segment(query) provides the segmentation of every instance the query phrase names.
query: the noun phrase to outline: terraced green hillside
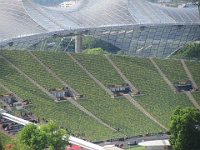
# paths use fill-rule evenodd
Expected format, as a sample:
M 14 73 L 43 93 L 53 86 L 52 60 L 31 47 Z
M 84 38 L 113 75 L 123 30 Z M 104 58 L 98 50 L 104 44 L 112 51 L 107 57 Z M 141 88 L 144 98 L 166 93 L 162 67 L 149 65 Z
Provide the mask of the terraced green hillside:
M 49 97 L 29 81 L 22 75 L 19 73 L 6 62 L 1 58 L 0 59 L 1 64 L 0 75 L 0 82 L 10 89 L 12 91 L 13 91 L 19 96 L 24 99 L 29 99 L 33 102 L 33 106 L 27 109 L 31 111 L 38 116 L 38 117 L 48 119 L 46 120 L 52 119 L 57 121 L 61 126 L 65 127 L 67 126 L 72 133 L 76 134 L 80 134 L 85 133 L 87 139 L 97 141 L 95 140 L 99 140 L 116 137 L 121 137 L 122 135 L 118 133 L 116 133 L 110 129 L 100 124 L 95 120 L 88 116 L 73 105 L 67 102 L 60 103 L 56 103 Z M 31 66 L 30 64 L 30 67 L 37 67 L 35 66 Z M 20 64 L 23 65 L 25 64 Z
M 36 52 L 34 54 L 56 73 L 73 88 L 77 90 L 79 93 L 86 94 L 87 98 L 86 100 L 79 101 L 80 104 L 97 116 L 105 122 L 117 129 L 118 129 L 127 135 L 136 134 L 146 133 L 150 130 L 154 130 L 158 131 L 162 130 L 161 128 L 144 115 L 140 113 L 140 111 L 131 105 L 127 100 L 123 98 L 119 99 L 113 99 L 100 87 L 94 81 L 66 54 L 55 53 L 51 53 L 45 54 L 44 58 L 44 53 Z M 103 71 L 103 64 L 101 68 L 94 66 L 98 69 L 102 71 L 100 75 L 104 76 L 106 71 Z M 95 65 L 97 61 L 94 60 L 90 62 Z M 113 78 L 120 78 L 116 74 Z M 94 57 L 96 57 L 88 55 L 85 57 Z M 106 69 L 110 67 L 108 63 Z M 55 57 L 60 58 L 55 60 Z
M 184 81 L 189 80 L 189 79 L 182 65 L 180 60 L 172 59 L 155 59 L 156 62 L 161 69 L 167 77 L 172 83 L 179 81 Z M 198 87 L 200 87 L 200 63 L 197 61 L 191 61 L 185 60 L 186 65 L 188 68 Z M 192 94 L 197 102 L 200 104 L 200 92 L 192 92 Z
M 0 52 L 5 59 L 0 56 L 0 82 L 23 99 L 30 99 L 33 103 L 32 107 L 27 108 L 40 118 L 51 119 L 56 120 L 60 126 L 68 127 L 71 132 L 75 134 L 80 134 L 85 133 L 85 138 L 94 141 L 112 138 L 142 134 L 153 132 L 166 131 L 142 113 L 125 98 L 123 97 L 114 99 L 105 91 L 81 68 L 65 53 L 45 52 L 31 52 L 58 76 L 71 87 L 81 94 L 85 94 L 87 98 L 83 100 L 77 100 L 78 103 L 113 128 L 121 130 L 120 132 L 116 132 L 105 126 L 89 116 L 69 102 L 55 103 L 51 97 L 50 97 L 35 84 L 14 68 L 10 63 L 14 65 L 43 88 L 47 90 L 51 88 L 61 87 L 65 86 L 53 76 L 37 61 L 26 51 L 7 51 L 5 50 Z M 112 55 L 109 56 L 118 67 L 137 89 L 143 91 L 145 95 L 133 98 L 136 100 L 154 117 L 161 123 L 166 126 L 168 126 L 169 117 L 173 109 L 177 106 L 193 106 L 185 93 L 174 94 L 148 58 L 126 57 Z M 74 58 L 88 70 L 98 80 L 104 85 L 107 86 L 113 84 L 120 84 L 125 82 L 109 62 L 104 55 L 95 55 L 71 54 Z M 187 76 L 180 66 L 180 70 L 170 69 L 171 64 L 177 64 L 178 62 L 171 60 L 156 60 L 156 62 L 170 80 L 187 79 Z M 181 69 L 181 74 L 177 78 L 173 76 L 177 74 Z M 0 87 L 0 93 L 4 94 L 5 90 Z M 198 65 L 193 67 L 198 69 Z
M 160 59 L 156 58 L 158 59 L 154 59 L 155 61 L 158 65 L 162 71 L 172 83 L 180 81 L 185 81 L 189 80 L 189 79 L 182 65 L 180 60 L 172 59 Z
M 200 87 L 200 62 L 198 61 L 185 61 L 186 64 L 188 68 L 196 83 L 199 89 Z M 197 93 L 192 93 L 195 99 L 198 103 L 200 106 L 200 92 L 195 92 Z
M 0 88 L 0 93 L 7 93 L 6 90 L 1 87 Z
M 111 56 L 112 59 L 126 76 L 136 87 L 138 89 L 144 92 L 145 96 L 135 97 L 135 98 L 143 107 L 155 117 L 162 123 L 167 126 L 168 124 L 170 115 L 177 105 L 179 105 L 183 107 L 188 106 L 193 106 L 192 104 L 188 98 L 185 93 L 175 94 L 174 93 L 163 79 L 151 62 L 148 58 L 128 57 Z

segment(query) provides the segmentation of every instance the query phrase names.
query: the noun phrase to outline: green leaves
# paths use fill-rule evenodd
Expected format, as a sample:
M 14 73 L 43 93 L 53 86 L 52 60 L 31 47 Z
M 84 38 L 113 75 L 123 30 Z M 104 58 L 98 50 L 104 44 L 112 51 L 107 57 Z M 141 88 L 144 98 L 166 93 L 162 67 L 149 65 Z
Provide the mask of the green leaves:
M 31 124 L 27 124 L 17 135 L 18 140 L 21 145 L 26 145 L 30 147 L 31 149 L 44 150 L 42 149 L 46 148 L 47 144 L 47 137 L 45 133 L 40 131 L 40 130 L 37 125 Z
M 28 147 L 29 150 L 42 150 L 45 148 L 50 148 L 50 150 L 64 150 L 66 146 L 68 143 L 68 136 L 65 130 L 59 128 L 59 127 L 55 122 L 51 121 L 50 120 L 48 124 L 42 124 L 40 128 L 37 126 L 33 124 L 27 124 L 17 135 L 17 146 L 20 150 L 24 150 Z
M 170 119 L 169 130 L 171 134 L 169 140 L 174 149 L 175 150 L 188 150 L 188 149 L 192 150 L 196 150 L 200 148 L 200 142 L 199 144 L 200 138 L 200 132 L 197 127 L 200 125 L 200 112 L 194 108 L 188 107 L 187 107 L 183 109 L 181 107 L 177 107 L 174 111 Z
M 102 48 L 94 48 L 90 49 L 87 49 L 82 52 L 85 54 L 108 54 L 108 52 L 103 50 Z
M 61 150 L 65 149 L 65 147 L 68 143 L 68 136 L 66 132 L 66 130 L 60 129 L 58 125 L 54 122 L 53 121 L 49 121 L 48 124 L 45 124 L 41 126 L 41 131 L 42 131 L 46 134 L 47 140 L 48 141 L 47 144 L 50 149 L 51 150 Z
M 174 53 L 172 57 L 179 58 L 192 58 L 190 57 L 195 58 L 200 58 L 200 44 L 198 43 L 190 43 L 185 46 L 181 48 L 175 53 Z

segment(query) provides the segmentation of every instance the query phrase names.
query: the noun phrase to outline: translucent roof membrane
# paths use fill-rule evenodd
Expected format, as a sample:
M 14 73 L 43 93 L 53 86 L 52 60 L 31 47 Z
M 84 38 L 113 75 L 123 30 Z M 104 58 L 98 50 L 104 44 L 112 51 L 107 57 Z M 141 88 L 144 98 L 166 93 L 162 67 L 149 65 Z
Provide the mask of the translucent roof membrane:
M 29 17 L 24 9 L 23 5 L 21 1 L 2 0 L 0 2 L 0 19 L 1 17 L 0 26 L 0 39 L 2 39 L 2 40 L 11 38 L 16 37 L 22 35 L 33 34 L 45 32 L 45 30 L 40 26 L 36 23 Z
M 190 24 L 199 22 L 198 17 L 198 8 L 189 9 L 183 8 L 183 9 L 163 7 L 156 4 L 151 3 L 144 0 L 81 0 L 73 6 L 68 8 L 48 8 L 35 3 L 30 0 L 0 0 L 0 11 L 3 13 L 0 13 L 0 18 L 4 19 L 3 24 L 1 20 L 0 25 L 5 26 L 5 24 L 16 25 L 23 27 L 24 31 L 21 32 L 27 34 L 34 33 L 33 31 L 41 30 L 39 32 L 45 29 L 48 32 L 65 30 L 81 28 L 87 28 L 103 26 L 131 25 L 138 24 L 153 24 L 188 23 Z M 8 28 L 13 29 L 12 26 Z
M 0 0 L 0 47 L 7 45 L 6 48 L 13 49 L 25 48 L 33 44 L 42 39 L 57 35 L 66 36 L 70 34 L 84 34 L 102 39 L 115 45 L 132 55 L 149 56 L 160 56 L 164 57 L 175 51 L 178 47 L 196 39 L 200 37 L 199 20 L 199 15 L 198 8 L 173 8 L 165 7 L 143 0 L 79 0 L 74 6 L 66 8 L 55 8 L 45 7 L 35 3 L 30 0 Z

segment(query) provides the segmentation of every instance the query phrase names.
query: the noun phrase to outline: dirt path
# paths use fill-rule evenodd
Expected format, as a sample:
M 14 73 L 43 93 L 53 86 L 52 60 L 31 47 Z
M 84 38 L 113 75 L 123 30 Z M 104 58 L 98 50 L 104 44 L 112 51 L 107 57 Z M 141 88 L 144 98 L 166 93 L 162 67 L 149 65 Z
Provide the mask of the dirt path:
M 50 97 L 54 100 L 57 98 L 55 97 L 50 93 L 48 92 L 50 91 L 48 91 L 43 87 L 37 83 L 37 82 L 32 79 L 27 75 L 23 72 L 17 67 L 13 64 L 7 59 L 2 55 L 0 56 L 6 61 L 14 68 L 21 74 L 26 78 L 32 83 L 35 85 Z
M 103 89 L 112 97 L 114 97 L 114 94 L 106 87 L 98 80 L 84 67 L 69 53 L 66 54 L 68 54 L 71 59 L 72 57 L 72 59 L 78 66 L 84 70 L 87 74 L 88 75 Z
M 184 60 L 181 59 L 181 62 L 186 73 L 189 79 L 192 83 L 193 87 L 196 89 L 198 89 L 198 87 L 193 78 L 189 70 L 184 61 Z
M 185 92 L 186 94 L 194 105 L 198 110 L 200 110 L 200 106 L 199 105 L 196 101 L 192 95 L 190 91 L 187 91 Z
M 30 51 L 29 50 L 30 55 L 36 60 L 38 61 L 38 63 L 42 65 L 49 73 L 61 83 L 66 87 L 68 87 L 70 90 L 71 91 L 76 95 L 79 93 L 76 91 L 67 84 L 67 83 L 57 76 L 57 74 L 56 74 L 49 68 L 41 61 Z
M 170 82 L 166 76 L 161 70 L 154 60 L 152 59 L 154 58 L 149 58 L 152 63 L 156 69 L 157 69 L 159 73 L 163 78 L 164 80 L 169 86 L 174 93 L 176 93 L 176 90 L 172 83 Z
M 110 56 L 106 55 L 105 56 L 109 62 L 115 69 L 121 77 L 125 82 L 126 83 L 130 84 L 129 85 L 133 90 L 134 91 L 138 91 L 135 87 L 126 77 L 121 71 L 109 57 Z
M 152 115 L 148 113 L 135 99 L 134 101 L 134 98 L 129 95 L 124 95 L 124 97 L 128 99 L 131 103 L 143 113 L 153 121 L 161 127 L 166 130 L 169 130 L 167 128 L 160 123 L 152 116 L 150 116 Z

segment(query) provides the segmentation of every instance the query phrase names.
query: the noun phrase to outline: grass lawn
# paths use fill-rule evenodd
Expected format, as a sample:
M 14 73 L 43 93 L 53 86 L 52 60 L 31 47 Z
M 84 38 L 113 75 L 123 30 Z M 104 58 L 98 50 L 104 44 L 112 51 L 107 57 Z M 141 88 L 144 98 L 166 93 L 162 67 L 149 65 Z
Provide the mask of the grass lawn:
M 139 146 L 131 146 L 131 148 L 127 148 L 124 150 L 145 150 L 145 147 Z

